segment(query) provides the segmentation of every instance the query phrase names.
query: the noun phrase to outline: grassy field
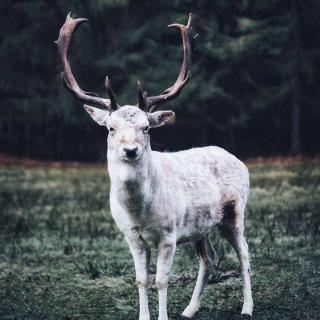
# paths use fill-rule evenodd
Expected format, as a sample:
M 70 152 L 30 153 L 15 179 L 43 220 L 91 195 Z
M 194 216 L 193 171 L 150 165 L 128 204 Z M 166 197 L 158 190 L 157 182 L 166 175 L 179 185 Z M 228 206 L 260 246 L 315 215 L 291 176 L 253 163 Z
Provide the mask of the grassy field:
M 138 319 L 138 295 L 135 287 L 133 263 L 126 243 L 114 224 L 108 208 L 107 175 L 104 169 L 87 166 L 66 168 L 25 168 L 21 166 L 2 166 L 0 170 L 0 319 L 65 319 L 107 319 Z M 320 163 L 306 161 L 302 163 L 249 163 L 251 175 L 251 194 L 246 213 L 246 234 L 250 248 L 252 265 L 253 296 L 255 305 L 254 319 L 320 319 Z M 193 319 L 213 319 L 226 320 L 239 319 L 242 303 L 242 288 L 237 260 L 229 245 L 213 232 L 212 239 L 219 257 L 216 263 L 216 269 L 206 290 L 202 308 Z M 169 319 L 178 319 L 191 296 L 198 268 L 198 261 L 190 246 L 186 244 L 179 247 L 174 264 L 169 291 Z M 157 293 L 154 285 L 155 261 L 153 253 L 151 269 L 152 284 L 150 290 L 150 306 L 152 319 L 157 319 Z

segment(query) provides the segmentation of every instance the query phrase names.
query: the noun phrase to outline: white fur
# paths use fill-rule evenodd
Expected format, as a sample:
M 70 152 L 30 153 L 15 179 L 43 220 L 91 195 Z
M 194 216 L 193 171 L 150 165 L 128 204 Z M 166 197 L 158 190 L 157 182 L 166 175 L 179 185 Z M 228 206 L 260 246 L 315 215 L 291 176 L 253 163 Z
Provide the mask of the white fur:
M 93 118 L 114 131 L 108 138 L 108 167 L 111 184 L 110 196 L 111 212 L 116 223 L 125 236 L 134 260 L 140 299 L 140 320 L 149 320 L 149 314 L 147 294 L 150 248 L 157 248 L 157 266 L 156 283 L 159 294 L 159 320 L 168 320 L 166 300 L 169 274 L 177 243 L 188 241 L 192 241 L 200 258 L 200 267 L 196 285 L 190 303 L 182 314 L 187 317 L 192 317 L 199 308 L 205 284 L 213 265 L 214 253 L 209 240 L 209 234 L 214 226 L 218 226 L 222 234 L 233 246 L 239 258 L 244 285 L 244 301 L 242 313 L 251 315 L 253 307 L 251 293 L 249 257 L 247 245 L 243 236 L 244 224 L 244 211 L 249 191 L 249 179 L 248 170 L 242 162 L 222 148 L 212 146 L 171 153 L 163 153 L 151 151 L 149 135 L 143 130 L 147 126 L 157 127 L 164 124 L 175 116 L 172 112 L 168 120 L 168 111 L 162 115 L 160 111 L 156 117 L 133 106 L 125 106 L 110 115 L 106 110 L 104 114 L 94 108 L 86 106 L 87 110 Z M 127 146 L 138 146 L 137 158 L 133 160 L 127 159 L 123 149 Z

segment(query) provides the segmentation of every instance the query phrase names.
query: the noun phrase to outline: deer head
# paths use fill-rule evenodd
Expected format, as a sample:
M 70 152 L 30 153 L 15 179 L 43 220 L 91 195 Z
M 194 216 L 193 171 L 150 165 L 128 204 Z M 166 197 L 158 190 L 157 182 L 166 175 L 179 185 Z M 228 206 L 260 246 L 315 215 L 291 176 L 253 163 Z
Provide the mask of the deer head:
M 142 88 L 138 80 L 138 103 L 135 105 L 130 105 L 120 106 L 117 102 L 109 81 L 107 76 L 105 80 L 105 88 L 108 95 L 109 99 L 99 97 L 97 94 L 83 91 L 79 86 L 73 75 L 70 64 L 68 60 L 68 50 L 72 36 L 79 25 L 89 20 L 83 18 L 73 19 L 69 13 L 63 26 L 60 31 L 59 37 L 57 41 L 59 57 L 63 68 L 62 77 L 64 86 L 78 99 L 85 103 L 84 107 L 93 119 L 101 126 L 106 126 L 109 131 L 108 142 L 108 153 L 112 153 L 116 158 L 125 161 L 136 161 L 141 157 L 146 149 L 150 148 L 150 138 L 148 134 L 148 129 L 163 126 L 175 117 L 174 112 L 169 110 L 161 111 L 155 111 L 160 105 L 177 97 L 190 78 L 191 54 L 191 13 L 186 26 L 177 23 L 169 25 L 169 27 L 175 27 L 179 29 L 181 33 L 183 46 L 183 62 L 176 82 L 157 96 L 148 96 Z

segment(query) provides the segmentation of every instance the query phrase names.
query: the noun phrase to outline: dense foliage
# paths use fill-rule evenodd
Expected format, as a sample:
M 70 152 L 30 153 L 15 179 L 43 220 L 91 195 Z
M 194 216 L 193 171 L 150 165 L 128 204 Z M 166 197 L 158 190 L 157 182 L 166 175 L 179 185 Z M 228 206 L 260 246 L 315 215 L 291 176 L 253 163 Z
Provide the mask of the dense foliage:
M 0 82 L 1 105 L 0 114 L 0 151 L 41 158 L 96 160 L 104 159 L 106 134 L 105 129 L 97 127 L 82 109 L 81 104 L 73 99 L 61 85 L 57 49 L 54 42 L 67 13 L 72 10 L 77 17 L 89 17 L 90 25 L 83 26 L 78 30 L 72 45 L 72 60 L 73 69 L 82 87 L 103 95 L 103 83 L 105 75 L 109 75 L 121 104 L 136 104 L 136 83 L 139 78 L 149 93 L 156 94 L 171 84 L 176 79 L 181 59 L 181 43 L 176 31 L 166 29 L 166 25 L 174 21 L 186 22 L 188 12 L 194 12 L 194 28 L 200 35 L 197 40 L 192 71 L 192 79 L 180 97 L 171 105 L 177 113 L 176 126 L 152 133 L 155 143 L 154 148 L 176 150 L 188 147 L 210 144 L 220 145 L 244 157 L 280 153 L 317 153 L 320 147 L 318 123 L 320 119 L 318 86 L 320 74 L 320 2 L 316 0 L 167 0 L 159 1 L 137 0 L 108 0 L 86 1 L 39 0 L 25 1 L 7 0 L 0 3 L 0 25 L 1 29 L 0 66 L 1 73 Z

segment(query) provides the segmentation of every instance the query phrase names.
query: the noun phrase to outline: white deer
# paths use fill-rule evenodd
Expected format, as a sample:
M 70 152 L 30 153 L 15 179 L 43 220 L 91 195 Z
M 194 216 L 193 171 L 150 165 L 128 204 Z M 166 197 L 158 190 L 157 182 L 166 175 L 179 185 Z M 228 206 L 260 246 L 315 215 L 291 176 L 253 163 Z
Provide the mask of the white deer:
M 221 234 L 233 247 L 239 259 L 243 281 L 244 302 L 241 314 L 241 319 L 251 319 L 253 308 L 251 289 L 248 247 L 244 235 L 244 211 L 249 191 L 249 177 L 247 168 L 241 161 L 223 149 L 211 146 L 172 153 L 162 153 L 151 150 L 148 129 L 165 125 L 176 116 L 173 111 L 155 111 L 158 105 L 176 97 L 190 78 L 191 50 L 190 46 L 191 30 L 191 13 L 187 25 L 176 24 L 170 25 L 179 29 L 182 37 L 184 57 L 179 76 L 174 84 L 159 95 L 150 97 L 138 86 L 139 104 L 119 106 L 111 89 L 108 78 L 106 78 L 105 86 L 110 99 L 105 99 L 81 90 L 72 73 L 68 58 L 68 49 L 73 32 L 83 22 L 88 20 L 82 18 L 72 19 L 69 13 L 57 40 L 59 55 L 63 68 L 62 74 L 65 86 L 79 99 L 97 108 L 85 104 L 85 109 L 98 124 L 108 128 L 108 169 L 111 183 L 110 196 L 111 213 L 117 225 L 124 235 L 133 257 L 139 294 L 140 311 L 139 320 L 150 320 L 147 295 L 150 248 L 157 248 L 157 263 L 156 282 L 159 300 L 159 320 L 167 320 L 167 294 L 168 280 L 177 244 L 188 241 L 193 244 L 200 260 L 199 272 L 191 300 L 182 315 L 190 318 L 198 311 L 208 277 L 213 268 L 214 252 L 209 239 L 212 228 L 217 226 Z

